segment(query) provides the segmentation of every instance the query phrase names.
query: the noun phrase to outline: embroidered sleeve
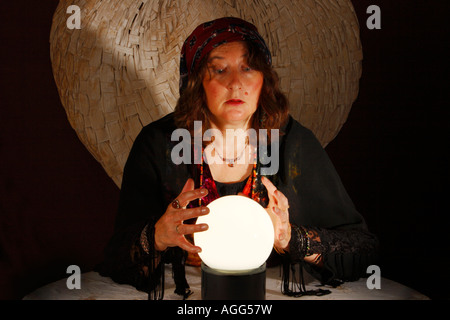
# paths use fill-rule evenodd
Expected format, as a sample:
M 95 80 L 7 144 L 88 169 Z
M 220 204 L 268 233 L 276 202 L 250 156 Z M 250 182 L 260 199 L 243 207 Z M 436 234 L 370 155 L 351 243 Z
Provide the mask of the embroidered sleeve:
M 313 254 L 319 254 L 325 257 L 330 254 L 369 254 L 376 251 L 378 242 L 375 236 L 368 232 L 360 229 L 338 230 L 334 230 L 321 228 L 307 227 L 300 227 L 293 225 L 290 246 L 290 254 L 292 262 L 297 262 L 301 260 L 306 256 Z M 309 241 L 304 240 L 306 235 Z M 305 231 L 298 231 L 303 229 Z
M 292 231 L 288 254 L 283 255 L 283 284 L 282 293 L 289 296 L 318 295 L 330 294 L 330 290 L 324 289 L 306 290 L 303 275 L 303 268 L 323 283 L 335 287 L 345 281 L 353 281 L 358 279 L 364 275 L 368 265 L 372 264 L 377 259 L 378 243 L 377 238 L 369 232 L 359 229 L 337 230 L 320 228 L 304 227 L 292 225 Z M 305 263 L 304 258 L 311 255 L 317 255 L 313 263 Z M 320 268 L 318 261 L 320 261 Z

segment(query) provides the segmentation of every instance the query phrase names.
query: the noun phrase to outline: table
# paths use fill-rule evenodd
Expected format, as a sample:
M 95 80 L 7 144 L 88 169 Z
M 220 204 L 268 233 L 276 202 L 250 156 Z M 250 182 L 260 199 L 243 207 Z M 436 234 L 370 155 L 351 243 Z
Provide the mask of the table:
M 363 279 L 353 282 L 346 282 L 336 288 L 326 288 L 331 290 L 330 294 L 322 296 L 304 296 L 299 298 L 287 297 L 281 293 L 281 272 L 279 266 L 266 269 L 266 300 L 273 300 L 428 300 L 428 297 L 408 287 L 391 280 L 381 277 L 381 289 L 368 289 L 366 283 L 367 279 Z M 81 273 L 81 289 L 67 289 L 66 278 L 57 281 L 44 286 L 25 296 L 23 300 L 147 300 L 147 293 L 136 290 L 133 286 L 115 283 L 111 278 L 101 276 L 96 272 Z M 186 273 L 187 280 L 193 293 L 188 300 L 201 300 L 201 268 L 186 266 Z M 173 292 L 175 288 L 170 265 L 166 265 L 165 282 L 165 300 L 180 300 L 180 297 Z M 305 272 L 306 289 L 313 289 L 321 284 Z

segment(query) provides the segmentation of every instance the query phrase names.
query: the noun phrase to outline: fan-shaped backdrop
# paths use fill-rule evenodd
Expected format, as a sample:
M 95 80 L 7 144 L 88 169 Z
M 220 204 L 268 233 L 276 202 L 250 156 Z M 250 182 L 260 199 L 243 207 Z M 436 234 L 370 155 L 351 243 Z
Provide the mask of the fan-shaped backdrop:
M 203 22 L 225 16 L 237 16 L 255 24 L 266 41 L 273 55 L 273 63 L 281 79 L 281 86 L 288 97 L 291 105 L 291 115 L 313 131 L 324 147 L 338 134 L 347 117 L 352 105 L 358 95 L 362 56 L 358 21 L 350 0 L 126 0 L 61 0 L 54 15 L 50 37 L 50 52 L 54 76 L 61 100 L 70 123 L 81 141 L 120 188 L 123 168 L 134 140 L 142 127 L 173 111 L 178 98 L 179 78 L 179 56 L 183 42 L 196 26 Z M 70 5 L 77 5 L 81 10 L 81 29 L 69 29 L 66 23 L 71 14 L 66 12 Z

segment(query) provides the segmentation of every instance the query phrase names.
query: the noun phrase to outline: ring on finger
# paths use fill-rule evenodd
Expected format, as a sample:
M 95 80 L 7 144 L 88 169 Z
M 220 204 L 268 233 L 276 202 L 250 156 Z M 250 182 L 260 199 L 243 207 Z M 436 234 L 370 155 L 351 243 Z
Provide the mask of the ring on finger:
M 178 209 L 182 208 L 181 207 L 181 206 L 178 199 L 176 199 L 171 203 L 173 204 L 171 204 L 173 208 Z

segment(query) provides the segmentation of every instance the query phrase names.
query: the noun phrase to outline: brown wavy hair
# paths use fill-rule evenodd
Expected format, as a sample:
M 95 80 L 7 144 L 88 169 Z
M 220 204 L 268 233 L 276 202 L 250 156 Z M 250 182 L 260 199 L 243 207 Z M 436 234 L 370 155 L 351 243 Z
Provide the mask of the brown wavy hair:
M 289 109 L 289 105 L 288 100 L 279 87 L 279 79 L 278 75 L 271 65 L 267 65 L 266 58 L 258 48 L 251 42 L 245 42 L 249 53 L 247 64 L 253 69 L 262 72 L 264 80 L 259 100 L 257 109 L 253 115 L 251 126 L 254 130 L 263 129 L 267 129 L 270 140 L 270 129 L 281 129 L 288 119 Z M 201 121 L 203 132 L 211 128 L 210 119 L 210 112 L 206 103 L 206 96 L 202 82 L 204 76 L 207 71 L 207 62 L 209 58 L 209 53 L 200 63 L 197 69 L 190 74 L 187 86 L 181 94 L 174 111 L 174 117 L 175 123 L 178 128 L 184 128 L 188 130 L 193 134 L 194 128 L 194 121 Z M 280 136 L 283 134 L 280 130 Z

